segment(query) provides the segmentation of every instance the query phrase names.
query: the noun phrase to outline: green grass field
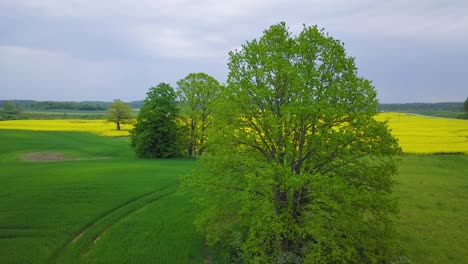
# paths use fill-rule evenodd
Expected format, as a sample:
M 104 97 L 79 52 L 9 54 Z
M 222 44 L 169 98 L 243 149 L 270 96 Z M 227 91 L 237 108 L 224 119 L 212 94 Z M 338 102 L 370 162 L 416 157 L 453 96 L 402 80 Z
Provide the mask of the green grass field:
M 1 130 L 0 135 L 2 139 L 0 160 L 2 167 L 0 197 L 0 263 L 179 263 L 202 262 L 202 239 L 193 229 L 192 223 L 195 213 L 188 197 L 175 195 L 178 185 L 178 177 L 187 173 L 193 165 L 193 161 L 185 160 L 135 160 L 126 139 L 107 138 L 84 133 L 13 131 Z M 77 160 L 50 162 L 20 161 L 21 154 L 38 151 L 63 152 Z
M 399 230 L 406 253 L 416 263 L 468 263 L 468 205 L 468 155 L 411 155 L 404 157 L 400 166 L 400 172 L 397 178 L 399 183 L 397 188 L 400 202 L 400 213 Z
M 183 196 L 176 194 L 180 176 L 188 173 L 196 162 L 188 160 L 137 160 L 129 148 L 127 138 L 111 138 L 76 132 L 51 132 L 0 130 L 0 165 L 0 263 L 203 263 L 203 246 L 202 237 L 194 231 L 193 223 L 197 210 L 190 202 L 190 193 Z M 401 216 L 398 227 L 406 255 L 416 263 L 468 263 L 467 237 L 468 201 L 468 155 L 409 155 L 402 158 L 397 190 L 401 206 Z M 63 153 L 62 160 L 52 162 L 23 160 L 24 153 Z

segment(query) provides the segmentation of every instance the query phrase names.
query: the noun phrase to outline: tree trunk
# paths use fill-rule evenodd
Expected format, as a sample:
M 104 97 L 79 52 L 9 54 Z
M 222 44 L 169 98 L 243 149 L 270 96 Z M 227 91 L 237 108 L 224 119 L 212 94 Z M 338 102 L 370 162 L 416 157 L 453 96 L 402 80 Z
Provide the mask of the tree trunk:
M 204 149 L 204 145 L 203 147 L 204 141 L 203 135 L 200 139 L 200 146 L 198 150 L 198 155 L 199 157 L 202 156 Z
M 189 158 L 192 158 L 195 153 L 196 155 L 196 126 L 194 118 L 191 119 L 190 130 L 190 136 L 189 153 Z
M 121 131 L 120 130 L 120 122 L 116 122 L 117 126 L 117 130 Z
M 191 138 L 189 143 L 188 150 L 188 157 L 191 158 L 192 158 L 193 154 L 193 146 Z

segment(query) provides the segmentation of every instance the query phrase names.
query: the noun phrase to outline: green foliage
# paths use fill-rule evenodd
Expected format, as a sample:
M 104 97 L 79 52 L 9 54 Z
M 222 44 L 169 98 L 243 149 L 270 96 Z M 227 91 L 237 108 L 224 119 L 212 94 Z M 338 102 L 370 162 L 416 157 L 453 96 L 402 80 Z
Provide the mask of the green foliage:
M 180 128 L 178 127 L 177 120 L 179 110 L 176 103 L 176 94 L 173 88 L 169 84 L 161 83 L 154 87 L 150 88 L 144 101 L 144 103 L 137 117 L 136 125 L 130 134 L 131 146 L 134 150 L 137 156 L 141 158 L 168 158 L 180 156 L 181 151 L 180 140 Z
M 396 141 L 390 134 L 386 124 L 375 121 L 374 116 L 378 113 L 376 93 L 370 82 L 358 76 L 353 58 L 346 55 L 343 44 L 315 27 L 304 27 L 299 36 L 292 36 L 283 22 L 269 28 L 260 39 L 247 42 L 241 49 L 230 53 L 228 85 L 213 113 L 213 126 L 210 130 L 207 144 L 210 151 L 202 157 L 200 168 L 184 181 L 184 189 L 197 189 L 200 195 L 197 199 L 202 210 L 197 222 L 198 229 L 203 231 L 211 244 L 220 243 L 230 245 L 233 259 L 249 263 L 380 263 L 389 261 L 396 253 L 395 235 L 393 229 L 393 217 L 398 209 L 392 193 L 393 181 L 391 176 L 396 173 L 395 155 L 401 151 Z
M 221 86 L 217 80 L 205 73 L 191 73 L 177 82 L 178 88 L 179 88 L 177 93 L 182 110 L 181 118 L 183 123 L 184 129 L 186 136 L 186 145 L 188 157 L 191 158 L 194 156 L 201 156 L 205 148 L 206 136 L 206 131 L 212 123 L 211 116 L 213 104 L 216 100 L 221 90 Z
M 464 111 L 467 112 L 468 112 L 468 96 L 464 102 Z
M 117 130 L 120 130 L 120 124 L 131 124 L 133 120 L 133 117 L 132 108 L 127 104 L 118 99 L 115 99 L 107 111 L 107 113 L 106 117 L 107 121 L 116 123 Z

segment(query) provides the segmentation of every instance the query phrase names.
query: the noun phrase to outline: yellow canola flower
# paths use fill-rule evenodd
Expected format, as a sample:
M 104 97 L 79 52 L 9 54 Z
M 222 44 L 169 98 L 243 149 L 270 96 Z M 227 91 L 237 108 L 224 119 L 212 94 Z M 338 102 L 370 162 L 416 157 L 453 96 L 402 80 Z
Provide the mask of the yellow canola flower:
M 399 143 L 405 153 L 450 153 L 457 152 L 468 153 L 468 120 L 464 120 L 444 118 L 422 116 L 400 113 L 381 113 L 376 118 L 380 121 L 388 120 L 392 133 L 399 141 Z M 114 123 L 103 120 L 78 120 L 70 119 L 68 120 L 18 120 L 0 121 L 0 129 L 38 130 L 47 131 L 74 131 L 89 132 L 104 136 L 127 136 L 134 125 L 121 125 L 122 130 L 118 131 Z
M 377 116 L 378 121 L 388 120 L 391 132 L 399 141 L 399 143 L 405 153 L 468 153 L 468 120 L 454 119 L 414 115 L 401 113 L 382 113 Z
M 64 120 L 16 120 L 0 121 L 0 129 L 34 130 L 39 131 L 69 131 L 88 132 L 104 136 L 118 137 L 119 136 L 128 136 L 130 131 L 133 127 L 133 125 L 127 124 L 121 125 L 121 130 L 117 131 L 115 123 L 109 122 L 105 120 L 95 120 L 73 119 L 68 119 Z

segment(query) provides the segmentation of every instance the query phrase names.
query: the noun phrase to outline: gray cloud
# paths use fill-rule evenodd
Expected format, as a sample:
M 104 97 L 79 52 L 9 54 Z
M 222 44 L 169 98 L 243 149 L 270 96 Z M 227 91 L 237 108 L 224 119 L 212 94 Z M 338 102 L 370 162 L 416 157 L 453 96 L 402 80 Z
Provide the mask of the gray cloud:
M 111 100 L 115 98 L 126 100 L 142 99 L 150 86 L 162 81 L 174 83 L 188 73 L 203 71 L 214 76 L 222 82 L 226 80 L 228 51 L 237 48 L 247 40 L 260 37 L 263 30 L 280 21 L 285 21 L 294 32 L 300 32 L 302 24 L 323 26 L 332 36 L 344 41 L 349 55 L 356 57 L 360 75 L 373 80 L 382 102 L 462 101 L 468 94 L 464 78 L 468 73 L 464 64 L 468 57 L 468 3 L 464 1 L 373 1 L 369 0 L 353 1 L 338 0 L 326 1 L 271 1 L 265 0 L 217 1 L 213 0 L 199 1 L 180 0 L 172 1 L 109 1 L 16 0 L 0 2 L 0 99 L 77 100 Z

